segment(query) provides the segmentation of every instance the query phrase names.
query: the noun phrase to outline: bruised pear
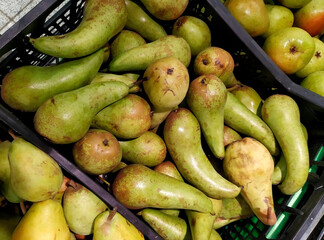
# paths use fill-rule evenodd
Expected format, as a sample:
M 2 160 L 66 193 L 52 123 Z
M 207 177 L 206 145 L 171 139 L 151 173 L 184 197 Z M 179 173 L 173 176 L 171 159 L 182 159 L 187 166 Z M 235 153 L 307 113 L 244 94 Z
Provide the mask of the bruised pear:
M 250 137 L 246 137 L 241 140 L 232 143 L 228 145 L 223 163 L 224 172 L 229 179 L 238 186 L 242 188 L 241 194 L 260 221 L 266 225 L 274 225 L 277 220 L 274 209 L 272 191 L 272 176 L 274 168 L 274 163 L 271 155 L 267 148 L 260 142 Z

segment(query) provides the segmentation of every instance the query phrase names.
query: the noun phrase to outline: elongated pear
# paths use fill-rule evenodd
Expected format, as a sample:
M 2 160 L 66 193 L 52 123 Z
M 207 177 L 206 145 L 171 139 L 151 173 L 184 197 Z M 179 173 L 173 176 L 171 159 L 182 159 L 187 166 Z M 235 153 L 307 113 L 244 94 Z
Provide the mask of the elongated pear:
M 147 209 L 145 209 L 141 211 L 141 215 L 143 218 L 152 228 L 154 230 L 164 239 L 173 240 L 183 240 L 186 234 L 187 228 L 187 224 L 185 220 L 179 217 L 175 216 L 171 216 L 158 210 L 146 208 Z
M 85 56 L 94 52 L 103 46 L 114 36 L 122 30 L 126 23 L 127 19 L 127 11 L 125 3 L 123 0 L 103 0 L 99 1 L 93 0 L 88 0 L 84 7 L 82 20 L 76 29 L 65 34 L 54 36 L 45 36 L 34 39 L 30 39 L 30 41 L 35 48 L 41 52 L 52 56 L 66 58 L 75 58 Z
M 5 103 L 14 109 L 22 111 L 34 112 L 47 99 L 59 93 L 76 89 L 89 83 L 92 78 L 96 75 L 103 61 L 104 54 L 104 50 L 101 49 L 91 55 L 83 58 L 55 65 L 43 67 L 30 65 L 31 66 L 23 66 L 15 69 L 6 75 L 2 83 L 1 92 L 1 96 Z
M 58 94 L 45 101 L 37 110 L 34 119 L 34 126 L 36 131 L 41 135 L 45 137 L 52 142 L 58 144 L 66 144 L 75 142 L 81 139 L 87 132 L 95 115 L 102 109 L 108 105 L 126 96 L 129 92 L 129 88 L 125 83 L 113 81 L 115 82 L 104 82 L 94 83 L 75 90 Z
M 226 125 L 243 134 L 254 138 L 264 144 L 268 149 L 272 155 L 276 156 L 280 153 L 280 149 L 272 131 L 270 128 L 260 117 L 253 113 L 232 94 L 233 93 L 228 92 L 227 96 L 227 100 L 225 105 L 224 116 L 224 122 Z
M 51 199 L 33 203 L 21 220 L 13 232 L 11 240 L 51 240 L 55 239 L 66 240 L 70 240 L 70 231 L 64 217 L 62 206 L 61 204 Z
M 261 112 L 263 120 L 269 125 L 276 137 L 286 160 L 287 172 L 283 182 L 278 186 L 282 193 L 290 195 L 300 190 L 307 180 L 309 167 L 309 152 L 307 142 L 303 132 L 302 126 L 300 120 L 299 108 L 296 102 L 292 98 L 287 95 L 280 94 L 276 94 L 267 98 L 264 102 Z M 281 130 L 285 128 L 285 131 Z
M 108 210 L 101 213 L 95 218 L 94 225 L 94 229 L 93 240 L 144 240 L 143 234 L 132 224 L 125 218 L 114 209 L 112 211 Z
M 70 229 L 75 233 L 82 235 L 88 235 L 93 233 L 93 227 L 96 216 L 103 212 L 107 210 L 106 204 L 93 193 L 82 185 L 70 179 L 69 183 L 69 187 L 65 191 L 63 198 L 63 209 L 65 218 Z
M 139 6 L 134 2 L 129 0 L 125 0 L 125 2 L 127 10 L 127 21 L 125 27 L 126 28 L 130 30 L 132 30 L 140 34 L 141 36 L 150 41 L 154 41 L 162 37 L 165 37 L 167 34 L 164 28 L 158 23 L 154 20 Z
M 220 159 L 224 158 L 225 153 L 224 142 L 224 110 L 227 97 L 227 90 L 225 85 L 219 78 L 212 74 L 200 76 L 192 81 L 189 88 L 186 98 L 188 105 L 190 109 L 194 114 L 198 120 L 204 137 L 210 149 L 215 156 Z
M 200 125 L 196 117 L 187 108 L 180 108 L 171 112 L 166 120 L 164 127 L 164 139 L 168 150 L 179 171 L 186 180 L 212 198 L 231 198 L 237 196 L 240 192 L 240 188 L 221 176 L 214 168 L 208 159 L 202 148 L 201 141 Z
M 191 55 L 190 48 L 189 44 L 181 37 L 171 35 L 167 35 L 167 36 L 160 38 L 157 40 L 131 49 L 121 54 L 115 58 L 109 63 L 108 70 L 112 72 L 118 72 L 133 71 L 144 70 L 152 63 L 157 60 L 162 58 L 171 56 L 176 58 L 180 60 L 188 68 L 191 59 Z
M 112 187 L 113 194 L 118 201 L 128 208 L 133 209 L 138 209 L 150 207 L 156 208 L 181 209 L 189 209 L 204 212 L 213 212 L 213 208 L 212 203 L 208 197 L 203 192 L 188 184 L 161 173 L 155 171 L 141 164 L 131 164 L 120 170 L 113 182 Z
M 47 154 L 29 142 L 20 137 L 15 138 L 10 145 L 8 156 L 9 156 L 10 170 L 10 178 L 13 189 L 18 196 L 23 199 L 28 201 L 35 202 L 42 201 L 53 197 L 59 190 L 63 181 L 63 174 L 61 169 L 54 159 L 53 159 Z
M 151 108 L 148 102 L 143 98 L 135 94 L 129 94 L 110 105 L 104 108 L 96 114 L 93 118 L 91 122 L 91 126 L 109 131 L 113 135 L 118 138 L 125 139 L 131 139 L 139 137 L 149 129 L 151 125 Z
M 272 177 L 274 166 L 273 160 L 271 155 L 267 148 L 260 142 L 250 137 L 246 137 L 241 140 L 232 143 L 228 145 L 223 163 L 224 172 L 229 179 L 238 186 L 242 187 L 241 194 L 260 221 L 266 225 L 274 225 L 277 220 L 273 204 L 272 185 Z

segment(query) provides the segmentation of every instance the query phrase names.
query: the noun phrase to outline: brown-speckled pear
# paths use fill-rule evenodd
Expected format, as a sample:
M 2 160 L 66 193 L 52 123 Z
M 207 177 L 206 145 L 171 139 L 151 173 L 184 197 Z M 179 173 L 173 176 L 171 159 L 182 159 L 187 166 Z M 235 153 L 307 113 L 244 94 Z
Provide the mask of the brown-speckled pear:
M 187 103 L 190 109 L 198 120 L 204 137 L 208 145 L 214 156 L 218 158 L 223 159 L 225 154 L 224 141 L 224 110 L 227 97 L 227 90 L 225 85 L 219 78 L 212 74 L 207 75 L 203 75 L 191 81 L 188 92 L 186 97 Z
M 271 155 L 267 148 L 260 142 L 250 137 L 246 137 L 241 140 L 232 143 L 228 145 L 223 163 L 224 172 L 229 179 L 238 186 L 242 188 L 241 194 L 252 210 L 261 222 L 266 225 L 274 225 L 277 220 L 273 204 L 272 185 L 272 176 L 274 167 L 274 163 Z
M 179 171 L 187 181 L 210 197 L 218 199 L 219 198 L 231 198 L 237 196 L 240 192 L 241 189 L 220 175 L 211 164 L 202 148 L 200 126 L 197 119 L 191 111 L 185 108 L 180 108 L 171 112 L 166 120 L 164 127 L 164 139 L 168 150 Z
M 222 48 L 212 46 L 205 49 L 199 53 L 196 57 L 194 61 L 194 71 L 196 75 L 213 74 L 222 80 L 227 87 L 231 87 L 239 83 L 236 79 L 233 72 L 234 68 L 234 62 L 233 58 L 230 53 Z
M 188 184 L 161 173 L 155 171 L 141 164 L 131 164 L 120 170 L 113 182 L 112 186 L 113 194 L 118 201 L 128 208 L 133 209 L 139 209 L 148 207 L 168 209 L 189 209 L 204 212 L 213 212 L 213 208 L 212 203 L 208 197 L 202 192 L 196 188 Z
M 225 125 L 224 126 L 224 145 L 225 147 L 231 143 L 238 140 L 242 139 L 242 138 L 236 131 L 229 127 Z
M 227 100 L 225 105 L 224 116 L 224 123 L 228 126 L 232 128 L 242 134 L 252 137 L 256 139 L 265 145 L 269 150 L 272 155 L 276 156 L 280 153 L 280 149 L 278 144 L 272 131 L 268 125 L 257 115 L 252 112 L 239 100 L 231 93 L 229 91 L 227 95 Z
M 307 143 L 300 120 L 300 114 L 298 105 L 290 96 L 281 94 L 275 94 L 266 99 L 261 110 L 263 120 L 269 125 L 277 139 L 286 160 L 287 172 L 283 182 L 278 186 L 282 193 L 290 195 L 301 189 L 307 180 L 309 167 L 309 152 Z
M 47 100 L 38 108 L 34 117 L 34 125 L 35 129 L 38 133 L 52 142 L 58 144 L 64 144 L 73 143 L 81 139 L 89 129 L 92 120 L 97 113 L 99 111 L 108 105 L 113 103 L 126 96 L 129 92 L 129 86 L 121 82 L 114 81 L 112 82 L 101 82 L 90 84 L 75 90 L 59 94 Z
M 145 92 L 149 99 L 155 111 L 160 112 L 164 112 L 172 109 L 179 105 L 185 98 L 189 87 L 189 75 L 187 67 L 180 61 L 176 58 L 172 57 L 167 57 L 158 60 L 151 64 L 145 71 L 143 76 L 145 80 L 143 83 L 143 87 Z
M 27 201 L 36 202 L 45 200 L 54 197 L 60 188 L 63 181 L 63 174 L 61 169 L 54 159 L 49 156 L 49 155 L 21 137 L 17 137 L 11 143 L 8 154 L 10 166 L 10 178 L 13 189 L 19 197 Z
M 165 159 L 167 151 L 166 150 L 166 146 L 162 138 L 158 135 L 152 132 L 148 131 L 138 137 L 127 141 L 119 141 L 122 151 L 122 155 L 123 159 L 128 161 L 132 163 L 139 163 L 149 167 L 155 166 L 161 163 Z
M 103 129 L 109 132 L 118 138 L 125 139 L 129 139 L 136 138 L 143 134 L 150 128 L 151 124 L 151 108 L 148 102 L 143 98 L 135 94 L 130 94 L 110 105 L 106 107 L 97 113 L 92 120 L 91 126 L 97 128 Z
M 55 239 L 66 240 L 70 240 L 70 231 L 64 216 L 62 206 L 60 203 L 51 199 L 49 199 L 42 201 L 33 203 L 26 213 L 22 218 L 16 227 L 12 234 L 11 240 L 51 240 Z
M 96 175 L 104 174 L 109 172 L 113 170 L 121 162 L 122 156 L 122 149 L 118 141 L 115 136 L 107 131 L 100 129 L 90 129 L 85 135 L 85 136 L 73 145 L 72 151 L 74 160 L 77 166 L 83 171 L 89 174 Z
M 116 72 L 135 71 L 144 70 L 152 63 L 159 59 L 172 56 L 179 60 L 187 67 L 189 66 L 191 59 L 191 52 L 189 44 L 181 37 L 176 36 L 172 35 L 167 35 L 167 36 L 160 38 L 155 41 L 133 48 L 123 53 L 112 59 L 108 66 L 108 70 L 112 72 Z

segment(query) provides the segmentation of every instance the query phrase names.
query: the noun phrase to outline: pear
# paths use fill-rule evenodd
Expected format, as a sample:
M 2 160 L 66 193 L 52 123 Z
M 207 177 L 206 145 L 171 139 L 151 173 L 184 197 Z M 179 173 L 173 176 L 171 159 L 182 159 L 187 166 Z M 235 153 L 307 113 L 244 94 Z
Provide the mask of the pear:
M 48 199 L 43 201 L 33 203 L 21 220 L 18 224 L 13 232 L 11 240 L 51 240 L 55 239 L 66 240 L 70 240 L 70 231 L 64 217 L 62 206 L 60 203 L 51 199 Z
M 271 155 L 267 148 L 260 142 L 250 137 L 246 137 L 241 140 L 234 142 L 227 146 L 225 157 L 223 163 L 224 172 L 229 179 L 238 186 L 242 188 L 241 194 L 252 210 L 261 222 L 266 225 L 274 225 L 277 220 L 276 215 L 274 210 L 272 190 L 272 177 L 274 166 L 273 160 Z
M 145 71 L 143 76 L 144 76 L 143 88 L 151 103 L 154 109 L 154 111 L 163 112 L 170 110 L 174 108 L 183 101 L 187 93 L 189 86 L 189 75 L 188 70 L 184 64 L 176 58 L 172 57 L 167 57 L 158 60 L 151 64 L 149 66 Z
M 236 131 L 225 125 L 224 126 L 224 145 L 225 147 L 231 143 L 238 140 L 242 139 L 242 138 Z
M 144 240 L 143 234 L 132 224 L 125 218 L 114 209 L 111 211 L 105 211 L 99 214 L 95 219 L 94 223 L 94 227 L 93 240 Z
M 1 193 L 9 202 L 16 203 L 23 201 L 15 192 L 12 186 L 10 178 L 10 167 L 9 163 L 8 154 L 11 143 L 10 141 L 6 140 L 7 141 L 0 142 L 0 191 Z
M 215 156 L 220 159 L 224 158 L 225 153 L 224 146 L 224 109 L 227 97 L 227 90 L 225 85 L 219 78 L 212 74 L 207 75 L 202 75 L 195 79 L 190 83 L 189 89 L 186 97 L 187 103 L 190 109 L 194 114 L 198 120 L 204 137 L 210 149 Z
M 141 211 L 141 215 L 143 218 L 152 228 L 154 230 L 164 239 L 171 240 L 183 240 L 186 234 L 187 230 L 187 223 L 182 218 L 175 216 L 171 216 L 158 210 L 146 208 Z
M 172 32 L 173 35 L 179 36 L 184 38 L 188 43 L 190 45 L 191 51 L 192 56 L 196 56 L 198 53 L 207 48 L 211 46 L 211 33 L 209 28 L 207 24 L 202 20 L 196 17 L 192 16 L 182 16 L 177 19 L 173 25 Z
M 268 31 L 270 23 L 269 16 L 265 4 L 263 0 L 226 0 L 224 4 L 228 10 L 233 16 L 249 34 L 250 36 L 254 37 L 259 36 Z
M 287 173 L 283 181 L 279 187 L 282 193 L 289 195 L 293 194 L 302 188 L 306 181 L 308 176 L 309 164 L 309 152 L 307 142 L 303 132 L 302 126 L 300 120 L 300 114 L 298 105 L 290 96 L 281 94 L 273 94 L 264 101 L 261 111 L 263 120 L 269 125 L 277 139 L 286 160 L 287 169 Z M 281 130 L 285 128 L 285 131 Z
M 91 55 L 80 59 L 70 61 L 56 65 L 47 66 L 43 67 L 30 65 L 17 68 L 7 74 L 3 80 L 1 90 L 1 97 L 10 107 L 21 111 L 34 112 L 47 99 L 59 93 L 76 89 L 89 83 L 92 78 L 96 75 L 103 61 L 104 55 L 104 49 L 101 49 Z
M 266 123 L 258 116 L 252 112 L 239 100 L 231 93 L 229 91 L 227 95 L 227 100 L 225 105 L 224 116 L 224 123 L 228 126 L 241 133 L 247 136 L 254 138 L 264 144 L 269 150 L 272 155 L 277 156 L 279 155 L 280 149 L 272 131 Z
M 156 111 L 153 110 L 151 126 L 150 125 L 150 129 L 154 129 L 158 127 L 167 117 L 171 111 L 178 108 L 178 106 L 175 107 L 171 110 L 164 111 L 160 112 Z
M 239 83 L 236 79 L 233 72 L 234 68 L 234 62 L 233 58 L 230 53 L 222 48 L 212 46 L 207 48 L 203 50 L 195 57 L 193 66 L 195 74 L 199 76 L 206 74 L 213 74 L 219 78 L 223 81 L 226 87 L 231 87 Z
M 211 232 L 211 234 L 209 240 L 222 240 L 222 238 L 219 233 L 215 230 L 213 229 Z
M 108 70 L 112 72 L 116 72 L 135 71 L 144 70 L 152 63 L 159 59 L 166 57 L 174 57 L 181 61 L 188 68 L 191 59 L 191 55 L 190 48 L 189 44 L 181 37 L 171 35 L 167 35 L 158 39 L 154 41 L 131 49 L 127 51 L 112 59 L 108 66 Z
M 112 187 L 113 194 L 118 201 L 129 209 L 138 209 L 150 207 L 168 209 L 189 209 L 204 212 L 213 212 L 212 202 L 210 200 L 203 192 L 188 184 L 161 173 L 155 171 L 141 164 L 131 164 L 120 170 L 113 182 Z
M 215 198 L 229 198 L 237 196 L 240 192 L 240 188 L 221 176 L 214 168 L 204 152 L 202 148 L 201 141 L 200 125 L 196 117 L 187 108 L 180 108 L 171 112 L 166 120 L 163 133 L 165 142 L 169 153 L 182 176 L 191 184 L 202 191 L 210 197 Z
M 93 118 L 91 124 L 92 127 L 103 129 L 109 132 L 118 138 L 127 139 L 131 139 L 139 137 L 149 129 L 151 125 L 151 108 L 148 102 L 143 98 L 137 95 L 133 94 L 129 94 L 121 99 L 99 111 Z
M 108 208 L 104 202 L 100 199 L 92 192 L 82 185 L 70 179 L 69 183 L 69 187 L 65 191 L 63 198 L 63 207 L 64 215 L 70 230 L 77 234 L 86 235 L 93 233 L 93 226 L 96 216 L 103 212 Z
M 142 36 L 135 32 L 127 30 L 122 30 L 114 40 L 111 45 L 111 54 L 112 58 L 116 57 L 122 53 L 132 48 L 146 44 L 146 42 L 143 38 Z
M 141 0 L 141 1 L 149 12 L 155 17 L 161 20 L 174 20 L 181 16 L 182 14 L 185 10 L 187 6 L 189 1 L 187 0 L 176 0 L 178 1 L 170 0 Z
M 158 135 L 152 132 L 148 131 L 137 138 L 131 140 L 125 141 L 119 141 L 122 151 L 122 155 L 123 159 L 128 161 L 132 163 L 139 163 L 151 167 L 155 166 L 161 163 L 165 159 L 167 151 L 166 150 L 166 146 L 162 138 Z
M 0 213 L 0 239 L 3 240 L 11 240 L 11 237 L 14 230 L 19 222 L 21 218 L 19 214 L 12 212 L 6 212 L 2 210 Z
M 100 82 L 91 84 L 75 90 L 58 94 L 45 101 L 37 110 L 34 119 L 34 127 L 37 132 L 52 142 L 58 144 L 64 144 L 73 143 L 81 139 L 85 135 L 89 128 L 92 120 L 99 111 L 108 105 L 126 96 L 129 92 L 129 88 L 125 83 L 113 81 L 114 82 Z
M 10 170 L 10 179 L 14 192 L 21 198 L 28 201 L 35 202 L 42 201 L 53 197 L 57 193 L 61 186 L 63 181 L 63 174 L 61 169 L 54 159 L 49 156 L 49 155 L 21 137 L 17 137 L 12 142 L 10 146 L 8 156 L 9 156 Z
M 122 149 L 116 137 L 107 131 L 99 129 L 90 129 L 83 138 L 74 144 L 72 152 L 74 160 L 78 167 L 83 171 L 89 174 L 96 175 L 104 174 L 109 172 L 113 170 L 121 161 L 122 157 Z
M 147 14 L 142 8 L 132 1 L 128 0 L 125 0 L 125 2 L 127 10 L 127 21 L 125 27 L 126 28 L 130 30 L 134 31 L 140 34 L 141 36 L 150 41 L 154 41 L 162 37 L 165 37 L 167 34 L 164 28 Z

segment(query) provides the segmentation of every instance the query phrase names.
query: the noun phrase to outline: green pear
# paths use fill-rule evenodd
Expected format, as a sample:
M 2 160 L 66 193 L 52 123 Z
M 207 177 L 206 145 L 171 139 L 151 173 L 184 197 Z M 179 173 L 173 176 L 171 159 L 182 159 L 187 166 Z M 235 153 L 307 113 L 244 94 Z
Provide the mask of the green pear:
M 3 240 L 11 240 L 11 237 L 14 230 L 19 222 L 21 218 L 20 215 L 12 212 L 8 212 L 2 211 L 0 213 L 0 239 Z
M 298 9 L 296 8 L 301 8 L 311 1 L 312 0 L 278 0 L 281 4 L 289 8 L 296 9 L 294 8 Z
M 30 41 L 35 48 L 41 52 L 52 56 L 66 58 L 76 58 L 88 55 L 99 49 L 104 45 L 114 36 L 122 30 L 126 23 L 127 19 L 127 9 L 124 0 L 101 0 L 99 4 L 97 0 L 88 0 L 85 4 L 83 10 L 83 17 L 79 25 L 74 30 L 62 35 L 52 36 L 44 36 L 34 39 L 30 39 Z
M 225 147 L 231 143 L 238 140 L 241 140 L 242 138 L 236 131 L 229 127 L 225 125 L 224 126 L 224 145 Z
M 69 185 L 65 191 L 63 197 L 63 207 L 64 215 L 70 230 L 77 234 L 84 235 L 88 235 L 93 233 L 93 227 L 94 221 L 97 216 L 108 208 L 104 202 L 100 199 L 92 192 L 82 185 L 72 180 L 70 180 L 68 184 Z
M 151 167 L 155 166 L 161 163 L 165 158 L 167 153 L 165 144 L 162 138 L 158 135 L 152 132 L 148 131 L 140 136 L 134 139 L 126 141 L 119 141 L 122 151 L 122 155 L 123 159 L 128 161 L 132 163 L 137 163 L 142 164 L 146 166 Z
M 300 84 L 303 87 L 320 95 L 324 97 L 324 70 L 322 71 L 317 71 L 308 75 L 306 78 L 304 78 Z
M 224 109 L 227 97 L 227 90 L 225 85 L 219 78 L 212 74 L 207 75 L 202 75 L 192 81 L 191 81 L 188 92 L 186 97 L 187 103 L 190 109 L 194 114 L 198 120 L 204 137 L 208 145 L 214 156 L 221 159 L 224 158 L 225 151 L 224 148 Z
M 167 117 L 171 111 L 179 107 L 177 106 L 173 108 L 173 109 L 165 111 L 160 112 L 156 111 L 153 110 L 152 119 L 151 125 L 150 128 L 151 129 L 157 128 Z
M 183 240 L 186 234 L 187 230 L 187 225 L 186 221 L 179 217 L 175 216 L 171 216 L 159 210 L 146 208 L 141 211 L 141 215 L 144 220 L 151 226 L 153 230 L 157 232 L 163 239 L 174 240 Z
M 160 112 L 164 112 L 173 109 L 177 106 L 184 100 L 188 90 L 189 86 L 189 75 L 187 67 L 180 61 L 174 57 L 165 57 L 154 62 L 148 66 L 143 75 L 144 79 L 143 86 L 144 90 L 150 101 L 153 107 L 154 111 Z
M 133 94 L 129 94 L 121 99 L 99 111 L 93 118 L 91 124 L 92 127 L 103 129 L 109 132 L 118 138 L 126 139 L 130 139 L 139 137 L 149 129 L 151 125 L 151 108 L 148 102 L 143 98 L 137 95 Z
M 127 10 L 127 21 L 125 27 L 126 28 L 130 30 L 134 31 L 140 34 L 141 36 L 150 41 L 154 41 L 162 37 L 165 37 L 167 34 L 164 28 L 158 23 L 149 16 L 142 8 L 132 1 L 128 0 L 125 0 L 125 2 Z
M 105 211 L 101 213 L 95 218 L 94 225 L 94 229 L 93 240 L 144 240 L 143 234 L 132 224 L 125 218 L 114 209 L 111 211 Z
M 56 201 L 50 199 L 42 201 L 33 203 L 26 213 L 22 218 L 18 224 L 13 232 L 11 240 L 51 240 L 55 239 L 66 240 L 70 240 L 70 231 L 65 219 L 63 212 L 62 205 Z
M 80 59 L 74 60 L 56 65 L 47 66 L 43 67 L 30 65 L 31 66 L 23 66 L 15 69 L 6 75 L 2 82 L 1 93 L 2 98 L 10 107 L 21 111 L 34 112 L 47 99 L 59 93 L 76 89 L 85 85 L 88 84 L 98 71 L 103 61 L 104 54 L 104 50 L 102 49 L 89 56 Z
M 222 238 L 219 233 L 215 230 L 213 229 L 211 232 L 211 234 L 209 240 L 222 240 Z
M 273 134 L 271 129 L 267 125 L 261 118 L 252 112 L 231 93 L 229 91 L 227 95 L 227 100 L 225 105 L 224 116 L 224 121 L 226 125 L 243 134 L 254 138 L 264 144 L 269 150 L 272 155 L 276 156 L 280 153 L 280 149 Z
M 122 53 L 132 48 L 146 44 L 146 42 L 143 38 L 142 36 L 135 32 L 127 30 L 122 30 L 117 36 L 114 40 L 111 45 L 111 54 L 112 58 L 116 57 Z
M 199 53 L 194 60 L 194 71 L 196 75 L 213 74 L 222 80 L 227 87 L 231 87 L 239 83 L 236 79 L 233 72 L 234 68 L 234 62 L 233 58 L 230 53 L 222 48 L 212 46 L 207 48 Z
M 236 85 L 230 92 L 239 100 L 251 111 L 259 116 L 261 115 L 260 112 L 262 104 L 262 99 L 258 93 L 252 87 L 245 85 Z
M 12 186 L 10 178 L 10 166 L 8 156 L 9 150 L 11 143 L 10 141 L 6 140 L 7 141 L 0 142 L 0 191 L 1 193 L 9 202 L 16 203 L 23 201 L 15 192 Z
M 182 176 L 190 183 L 210 197 L 215 198 L 229 198 L 237 196 L 240 192 L 240 188 L 221 176 L 214 168 L 204 152 L 202 148 L 201 141 L 200 125 L 196 117 L 187 108 L 180 108 L 171 112 L 166 120 L 163 133 L 165 142 L 169 153 Z
M 87 132 L 95 115 L 102 109 L 108 105 L 126 96 L 129 92 L 129 88 L 125 83 L 113 81 L 114 82 L 100 82 L 91 84 L 75 90 L 58 94 L 45 101 L 37 110 L 34 119 L 34 125 L 35 129 L 38 133 L 52 142 L 58 144 L 66 144 L 75 142 L 81 139 Z
M 228 145 L 223 163 L 224 172 L 229 179 L 238 186 L 242 187 L 241 194 L 252 210 L 261 222 L 266 225 L 274 225 L 277 220 L 276 215 L 274 210 L 272 190 L 272 177 L 274 166 L 273 160 L 271 155 L 267 148 L 260 142 L 250 137 L 246 137 L 241 140 L 239 140 Z
M 63 174 L 61 169 L 54 159 L 53 159 L 47 154 L 29 142 L 20 137 L 16 137 L 12 142 L 9 148 L 8 156 L 10 165 L 10 179 L 14 192 L 21 198 L 27 201 L 36 202 L 45 200 L 53 197 L 59 190 L 63 181 Z
M 100 129 L 90 129 L 85 135 L 85 136 L 73 145 L 72 151 L 74 160 L 77 166 L 83 171 L 89 174 L 96 175 L 104 174 L 109 172 L 113 170 L 121 161 L 122 157 L 122 149 L 118 141 L 115 136 L 107 131 Z
M 267 123 L 272 130 L 281 148 L 286 160 L 287 172 L 283 182 L 278 186 L 282 193 L 289 195 L 293 194 L 302 188 L 306 181 L 308 176 L 309 164 L 309 152 L 307 142 L 303 132 L 302 126 L 300 120 L 300 114 L 298 105 L 292 98 L 287 95 L 279 94 L 273 94 L 264 101 L 261 111 L 263 120 Z
M 263 0 L 226 0 L 224 4 L 228 10 L 233 16 L 249 34 L 250 36 L 254 37 L 259 36 L 268 31 L 269 26 L 270 22 L 268 13 L 265 4 Z
M 174 20 L 181 16 L 182 14 L 185 10 L 188 4 L 189 0 L 180 0 L 176 1 L 172 0 L 141 0 L 147 10 L 155 17 L 161 20 Z
M 152 207 L 152 208 L 173 209 L 189 209 L 204 212 L 213 212 L 213 208 L 212 203 L 208 197 L 203 192 L 188 184 L 161 173 L 155 171 L 141 164 L 131 164 L 120 170 L 112 184 L 112 188 L 113 194 L 118 201 L 129 209 L 138 209 Z
M 248 218 L 254 215 L 254 214 L 247 202 L 244 199 L 241 194 L 234 198 L 224 199 L 222 199 L 222 207 L 219 214 L 214 223 L 213 226 L 214 229 L 218 229 L 228 224 L 239 220 Z
M 191 55 L 190 48 L 189 44 L 181 37 L 171 35 L 167 35 L 158 39 L 154 41 L 131 49 L 121 54 L 115 58 L 113 58 L 109 64 L 108 69 L 109 71 L 114 72 L 135 71 L 144 70 L 152 63 L 159 59 L 166 57 L 174 57 L 181 61 L 188 68 L 191 59 Z
M 209 28 L 207 24 L 202 20 L 196 17 L 192 16 L 180 16 L 175 22 L 172 29 L 172 34 L 178 36 L 183 37 L 188 43 L 190 45 L 191 51 L 192 56 L 196 56 L 198 53 L 207 48 L 211 46 L 211 33 Z
M 300 78 L 305 78 L 310 74 L 319 71 L 324 71 L 324 42 L 314 37 L 313 38 L 315 45 L 315 50 L 313 56 L 307 64 L 301 69 L 295 73 L 296 76 Z

